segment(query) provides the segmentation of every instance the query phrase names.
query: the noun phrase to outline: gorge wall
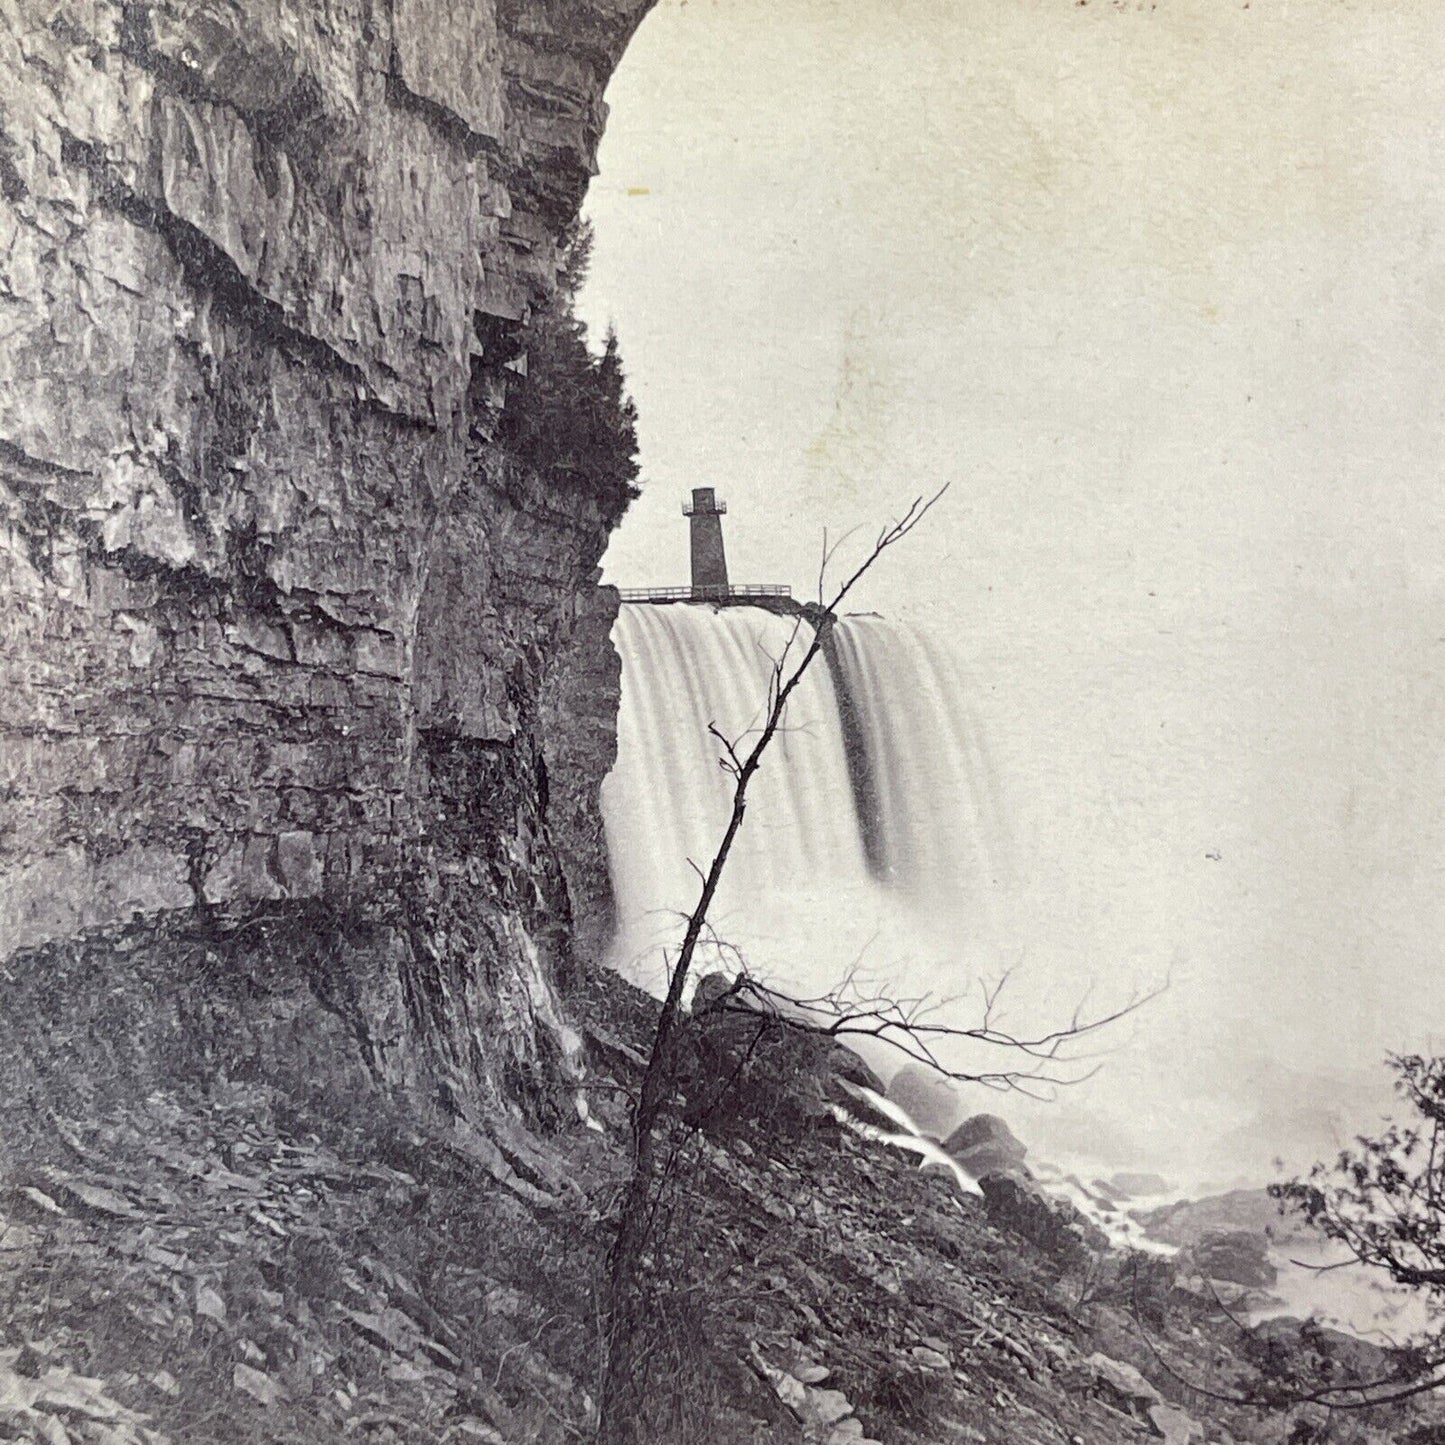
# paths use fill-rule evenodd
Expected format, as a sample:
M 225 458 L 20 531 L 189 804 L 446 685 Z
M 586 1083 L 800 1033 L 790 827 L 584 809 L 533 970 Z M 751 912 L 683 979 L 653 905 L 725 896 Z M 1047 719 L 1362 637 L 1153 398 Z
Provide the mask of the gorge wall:
M 595 582 L 616 501 L 544 482 L 496 443 L 509 376 L 525 357 L 529 315 L 555 291 L 559 239 L 578 214 L 603 124 L 605 82 L 652 0 L 0 0 L 0 951 L 9 1018 L 31 1020 L 20 1039 L 52 1076 L 83 1045 L 123 1072 L 163 1056 L 211 1067 L 279 1068 L 341 1038 L 371 1074 L 402 1083 L 425 1073 L 462 1115 L 509 1097 L 545 1114 L 568 1040 L 549 983 L 573 964 L 573 898 L 593 939 L 607 892 L 595 792 L 610 762 L 618 667 L 606 640 L 616 598 Z

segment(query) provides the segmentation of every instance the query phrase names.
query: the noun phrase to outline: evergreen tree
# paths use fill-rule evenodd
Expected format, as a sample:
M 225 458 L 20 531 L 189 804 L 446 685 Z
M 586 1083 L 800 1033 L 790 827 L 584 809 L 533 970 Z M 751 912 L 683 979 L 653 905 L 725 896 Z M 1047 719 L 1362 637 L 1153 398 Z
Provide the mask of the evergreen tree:
M 594 496 L 608 521 L 615 522 L 637 494 L 636 407 L 627 393 L 616 333 L 610 326 L 601 355 L 594 356 L 588 344 L 587 331 L 575 312 L 576 295 L 585 277 L 591 251 L 591 230 L 585 223 L 578 226 L 563 248 L 557 293 L 550 302 L 533 313 L 526 336 L 526 374 L 511 385 L 501 422 L 500 441 L 522 462 L 560 488 Z

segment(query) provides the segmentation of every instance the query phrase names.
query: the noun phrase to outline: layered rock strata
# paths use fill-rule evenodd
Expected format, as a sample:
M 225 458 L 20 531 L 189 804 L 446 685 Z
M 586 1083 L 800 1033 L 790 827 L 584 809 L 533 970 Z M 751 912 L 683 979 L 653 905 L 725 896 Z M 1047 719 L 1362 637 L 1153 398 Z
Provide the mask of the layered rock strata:
M 344 1020 L 370 1068 L 398 1080 L 426 1071 L 465 1112 L 541 1080 L 529 1097 L 540 1110 L 569 1041 L 550 994 L 553 977 L 570 963 L 573 896 L 600 907 L 593 800 L 612 747 L 605 693 L 584 710 L 558 701 L 617 681 L 595 569 L 614 517 L 599 499 L 546 486 L 492 442 L 509 372 L 525 354 L 528 314 L 554 292 L 559 239 L 578 211 L 605 116 L 602 91 L 648 0 L 163 0 L 0 0 L 0 944 L 17 1017 L 22 996 L 55 1019 L 46 978 L 122 994 L 132 978 L 160 993 L 135 1015 L 162 1043 L 207 977 L 286 971 Z

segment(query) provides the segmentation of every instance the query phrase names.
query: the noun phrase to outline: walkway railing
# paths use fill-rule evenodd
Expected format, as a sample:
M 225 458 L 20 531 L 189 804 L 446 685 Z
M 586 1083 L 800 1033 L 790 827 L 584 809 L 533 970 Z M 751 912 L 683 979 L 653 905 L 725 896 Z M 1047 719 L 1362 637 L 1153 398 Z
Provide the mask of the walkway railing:
M 753 597 L 791 598 L 791 587 L 781 584 L 742 584 L 738 585 L 697 587 L 619 588 L 620 599 L 624 602 L 714 601 Z

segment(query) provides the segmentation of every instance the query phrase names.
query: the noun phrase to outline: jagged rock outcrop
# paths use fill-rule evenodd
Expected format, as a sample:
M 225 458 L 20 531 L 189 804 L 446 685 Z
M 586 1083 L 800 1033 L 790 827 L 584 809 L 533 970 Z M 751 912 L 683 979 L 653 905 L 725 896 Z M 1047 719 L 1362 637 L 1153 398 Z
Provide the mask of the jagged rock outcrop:
M 616 685 L 605 642 L 611 597 L 594 584 L 615 503 L 546 486 L 493 444 L 508 368 L 525 351 L 527 314 L 554 291 L 559 235 L 577 214 L 604 120 L 603 86 L 651 0 L 157 0 L 0 0 L 0 592 L 0 946 L 15 992 L 51 1018 L 55 979 L 107 992 L 197 978 L 266 972 L 276 997 L 311 988 L 375 1070 L 399 1079 L 423 1067 L 478 1103 L 528 1074 L 544 1080 L 569 1043 L 550 998 L 550 976 L 568 964 L 572 898 L 593 909 L 603 895 L 589 802 L 611 758 L 605 695 L 589 711 L 558 704 L 583 687 Z M 130 1011 L 161 1045 L 187 1028 L 152 1002 Z M 266 937 L 283 937 L 298 974 L 282 986 Z
M 1243 1233 L 1265 1240 L 1285 1241 L 1308 1232 L 1298 1214 L 1289 1213 L 1265 1188 L 1236 1190 L 1199 1199 L 1182 1199 L 1153 1209 L 1136 1211 L 1133 1215 L 1151 1238 L 1182 1248 L 1191 1248 L 1212 1235 Z
M 1188 1261 L 1207 1279 L 1256 1288 L 1270 1288 L 1278 1281 L 1278 1270 L 1270 1258 L 1266 1238 L 1246 1231 L 1220 1231 L 1206 1234 L 1188 1250 Z
M 978 1114 L 966 1120 L 948 1136 L 943 1145 L 947 1153 L 976 1179 L 999 1173 L 1029 1174 L 1024 1162 L 1028 1149 L 1013 1133 L 1006 1121 L 994 1115 Z
M 882 1082 L 856 1053 L 825 1034 L 813 1034 L 719 972 L 700 978 L 692 998 L 690 1018 L 682 1046 L 681 1092 L 687 1103 L 682 1115 L 688 1123 L 711 1134 L 729 1136 L 762 1120 L 779 1137 L 800 1136 L 818 1128 L 835 1129 L 841 1116 L 856 1117 L 869 1111 L 862 1090 L 883 1093 Z M 779 1078 L 790 1081 L 787 1090 L 778 1089 Z
M 989 1173 L 979 1181 L 989 1217 L 998 1227 L 1026 1240 L 1041 1251 L 1067 1264 L 1078 1264 L 1089 1256 L 1103 1254 L 1109 1246 L 1106 1237 L 1078 1210 L 1066 1201 L 1050 1197 L 1032 1180 L 1010 1173 Z

